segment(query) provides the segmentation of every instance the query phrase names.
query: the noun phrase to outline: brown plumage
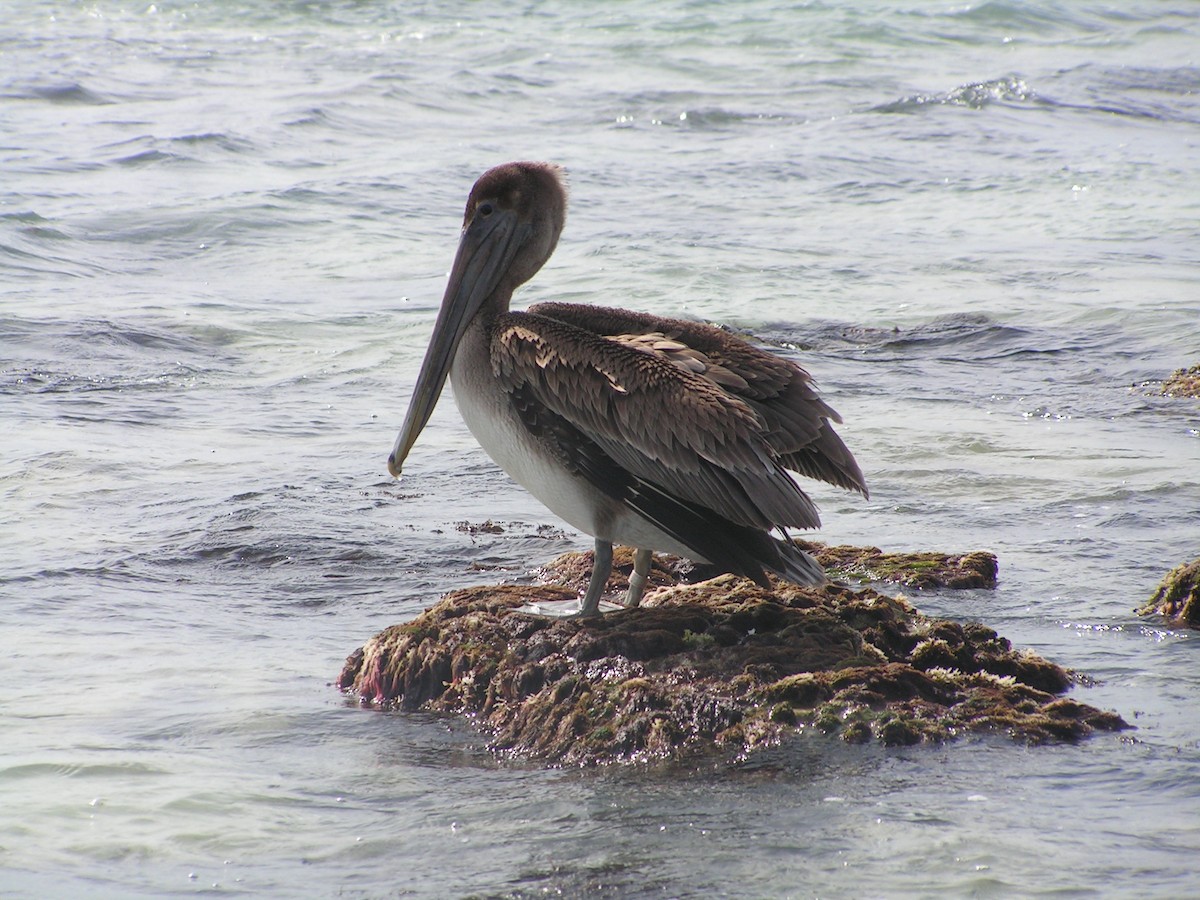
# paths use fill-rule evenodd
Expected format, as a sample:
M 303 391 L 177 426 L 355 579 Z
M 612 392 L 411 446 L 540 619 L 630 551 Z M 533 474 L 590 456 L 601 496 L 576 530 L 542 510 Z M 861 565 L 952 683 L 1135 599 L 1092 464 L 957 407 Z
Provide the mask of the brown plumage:
M 761 418 L 763 435 L 785 468 L 869 496 L 860 467 L 829 422 L 843 423 L 841 416 L 817 396 L 810 374 L 799 366 L 713 326 L 624 310 L 559 303 L 542 303 L 529 308 L 529 312 L 560 320 L 626 344 L 636 340 L 641 349 L 655 349 L 646 345 L 646 335 L 660 335 L 683 350 L 656 350 L 661 356 L 713 382 L 731 396 L 745 401 Z M 699 367 L 683 362 L 699 361 Z
M 636 606 L 652 549 L 676 551 L 765 583 L 764 569 L 805 584 L 824 580 L 819 565 L 786 538 L 785 527 L 818 528 L 818 511 L 786 469 L 867 494 L 861 470 L 830 423 L 842 420 L 816 393 L 809 374 L 792 362 L 711 326 L 617 309 L 546 302 L 521 313 L 507 310 L 513 290 L 538 271 L 553 251 L 565 221 L 566 194 L 559 168 L 542 163 L 512 163 L 485 172 L 470 193 L 459 250 L 408 415 L 388 465 L 396 475 L 450 375 L 464 419 L 486 450 L 517 480 L 566 520 L 596 538 L 597 564 L 580 614 L 595 614 L 608 573 L 613 541 L 639 547 L 627 603 Z

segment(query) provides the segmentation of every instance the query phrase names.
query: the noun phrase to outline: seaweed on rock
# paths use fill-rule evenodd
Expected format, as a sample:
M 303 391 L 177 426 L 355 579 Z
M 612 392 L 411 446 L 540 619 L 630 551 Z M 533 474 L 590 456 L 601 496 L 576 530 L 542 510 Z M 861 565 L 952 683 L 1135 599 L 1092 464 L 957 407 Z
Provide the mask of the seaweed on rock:
M 734 758 L 812 728 L 854 742 L 874 740 L 890 745 L 949 740 L 966 731 L 1002 732 L 1033 743 L 1078 739 L 1095 731 L 1128 728 L 1121 717 L 1060 696 L 1074 681 L 1070 672 L 1033 654 L 1017 650 L 988 627 L 928 618 L 900 597 L 833 584 L 809 589 L 778 582 L 769 590 L 729 574 L 691 585 L 678 582 L 679 563 L 659 556 L 651 579 L 655 589 L 639 608 L 585 620 L 545 620 L 514 612 L 523 603 L 574 598 L 575 587 L 558 585 L 476 587 L 452 592 L 412 622 L 384 629 L 347 660 L 338 684 L 365 704 L 389 708 L 435 710 L 469 715 L 490 737 L 494 750 L 558 763 L 586 765 L 680 757 L 715 750 Z M 588 565 L 587 554 L 568 554 L 548 567 L 548 573 L 573 586 Z M 614 588 L 630 563 L 625 552 L 615 565 Z
M 1200 628 L 1200 558 L 1189 563 L 1181 564 L 1166 575 L 1147 604 L 1138 611 L 1141 615 L 1156 614 L 1160 615 L 1172 624 L 1195 628 Z
M 832 546 L 804 543 L 804 548 L 814 555 L 828 571 L 859 581 L 886 581 L 917 589 L 940 588 L 963 589 L 996 587 L 998 564 L 994 554 L 982 550 L 964 554 L 947 554 L 931 552 L 885 553 L 876 547 Z
M 1176 370 L 1162 383 L 1161 392 L 1164 396 L 1200 398 L 1200 365 L 1194 365 L 1189 368 Z

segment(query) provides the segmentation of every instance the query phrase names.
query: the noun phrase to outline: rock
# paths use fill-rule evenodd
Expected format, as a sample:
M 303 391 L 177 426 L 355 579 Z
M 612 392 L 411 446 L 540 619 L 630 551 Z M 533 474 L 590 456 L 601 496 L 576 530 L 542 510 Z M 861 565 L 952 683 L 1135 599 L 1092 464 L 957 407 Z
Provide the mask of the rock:
M 859 581 L 888 581 L 916 589 L 943 588 L 963 589 L 972 588 L 995 588 L 999 563 L 993 553 L 980 551 L 960 555 L 925 552 L 888 554 L 875 547 L 838 546 L 830 547 L 812 543 L 798 542 L 818 559 L 830 574 Z
M 1200 559 L 1183 564 L 1174 569 L 1163 579 L 1154 595 L 1147 604 L 1138 611 L 1141 615 L 1156 614 L 1161 615 L 1172 624 L 1200 629 Z
M 1073 682 L 1072 673 L 1028 652 L 1016 650 L 988 627 L 927 618 L 902 598 L 834 584 L 809 589 L 778 582 L 769 590 L 729 574 L 696 584 L 681 584 L 675 572 L 682 564 L 657 556 L 651 580 L 656 587 L 639 608 L 588 620 L 544 620 L 514 612 L 519 604 L 573 598 L 590 567 L 589 554 L 568 554 L 547 568 L 547 575 L 567 584 L 492 586 L 453 591 L 413 621 L 385 629 L 348 658 L 338 684 L 368 706 L 464 714 L 489 736 L 493 750 L 569 766 L 672 759 L 713 752 L 732 760 L 801 732 L 836 734 L 849 742 L 877 741 L 890 745 L 949 740 L 964 732 L 1000 732 L 1028 742 L 1074 741 L 1095 731 L 1128 728 L 1120 716 L 1059 697 Z M 625 589 L 619 569 L 609 587 Z M 630 561 L 627 552 L 617 560 L 626 571 Z
M 1200 398 L 1200 365 L 1195 365 L 1189 368 L 1177 370 L 1162 383 L 1161 393 L 1166 396 Z

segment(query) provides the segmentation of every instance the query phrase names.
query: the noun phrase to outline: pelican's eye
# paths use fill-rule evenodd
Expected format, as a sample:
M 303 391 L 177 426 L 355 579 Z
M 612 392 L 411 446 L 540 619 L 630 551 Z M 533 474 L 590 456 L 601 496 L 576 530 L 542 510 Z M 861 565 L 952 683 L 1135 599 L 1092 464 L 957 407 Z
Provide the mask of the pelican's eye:
M 490 202 L 484 202 L 477 207 L 477 213 L 484 218 L 488 217 L 494 212 L 494 205 Z

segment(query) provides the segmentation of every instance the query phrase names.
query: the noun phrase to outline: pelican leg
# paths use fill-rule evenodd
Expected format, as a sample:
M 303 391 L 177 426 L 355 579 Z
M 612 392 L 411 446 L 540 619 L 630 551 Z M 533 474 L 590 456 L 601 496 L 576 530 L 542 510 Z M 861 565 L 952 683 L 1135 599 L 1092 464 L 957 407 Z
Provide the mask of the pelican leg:
M 611 542 L 596 538 L 594 548 L 594 563 L 590 582 L 578 616 L 590 616 L 599 614 L 600 601 L 605 589 L 612 567 L 613 548 Z
M 629 585 L 624 604 L 628 608 L 633 608 L 639 605 L 645 590 L 651 565 L 652 550 L 638 547 L 635 552 L 633 567 L 629 577 Z
M 601 599 L 611 572 L 613 551 L 611 542 L 596 539 L 595 545 L 593 569 L 588 588 L 582 602 L 577 600 L 540 602 L 525 605 L 514 610 L 523 614 L 557 619 L 564 618 L 582 618 L 622 609 L 620 605 Z M 649 571 L 649 551 L 645 551 L 647 555 L 645 567 Z

